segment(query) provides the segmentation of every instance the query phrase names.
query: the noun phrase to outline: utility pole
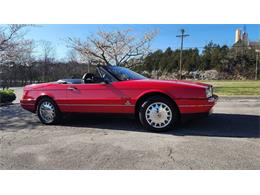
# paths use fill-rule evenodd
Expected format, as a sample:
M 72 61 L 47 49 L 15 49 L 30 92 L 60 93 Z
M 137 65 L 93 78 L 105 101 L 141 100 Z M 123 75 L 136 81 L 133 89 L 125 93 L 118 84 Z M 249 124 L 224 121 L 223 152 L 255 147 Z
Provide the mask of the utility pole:
M 256 50 L 256 61 L 255 74 L 255 80 L 259 79 L 258 78 L 258 66 L 259 56 L 260 50 Z
M 185 34 L 184 35 L 185 31 L 184 29 L 179 30 L 181 31 L 181 34 L 176 36 L 177 37 L 181 38 L 181 43 L 180 56 L 179 67 L 180 71 L 179 69 L 180 73 L 180 79 L 182 79 L 182 58 L 183 44 L 183 39 L 188 36 L 189 36 L 189 34 Z

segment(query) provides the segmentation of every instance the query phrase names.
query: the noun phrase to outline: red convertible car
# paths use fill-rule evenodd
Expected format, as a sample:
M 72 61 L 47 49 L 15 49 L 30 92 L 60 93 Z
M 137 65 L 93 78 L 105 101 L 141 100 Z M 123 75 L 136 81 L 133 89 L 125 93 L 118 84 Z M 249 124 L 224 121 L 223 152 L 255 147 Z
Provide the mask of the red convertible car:
M 45 124 L 55 124 L 59 122 L 62 117 L 62 113 L 121 113 L 134 114 L 145 128 L 154 131 L 163 131 L 173 128 L 181 118 L 187 115 L 200 114 L 209 114 L 217 100 L 217 96 L 213 95 L 213 90 L 211 85 L 186 81 L 171 80 L 167 81 L 149 79 L 126 68 L 115 66 L 97 66 L 96 74 L 86 73 L 82 79 L 65 79 L 54 82 L 28 85 L 24 87 L 24 92 L 22 100 L 20 102 L 23 108 L 37 114 L 41 122 Z

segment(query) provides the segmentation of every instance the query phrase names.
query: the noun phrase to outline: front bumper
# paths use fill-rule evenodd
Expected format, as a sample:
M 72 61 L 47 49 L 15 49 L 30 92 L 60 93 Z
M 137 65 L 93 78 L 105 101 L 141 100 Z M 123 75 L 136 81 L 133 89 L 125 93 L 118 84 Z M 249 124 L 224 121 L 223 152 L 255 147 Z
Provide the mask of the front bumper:
M 216 103 L 218 99 L 218 97 L 217 95 L 213 95 L 213 96 L 208 98 L 202 99 L 182 99 L 176 100 L 176 102 L 179 108 L 180 113 L 183 114 L 203 113 L 210 113 L 213 107 Z

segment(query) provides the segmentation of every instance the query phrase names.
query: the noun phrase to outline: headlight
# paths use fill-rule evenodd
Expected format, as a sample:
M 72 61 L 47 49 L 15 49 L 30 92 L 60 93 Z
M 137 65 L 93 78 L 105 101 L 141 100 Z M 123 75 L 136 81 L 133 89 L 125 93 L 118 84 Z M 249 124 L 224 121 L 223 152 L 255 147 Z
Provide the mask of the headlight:
M 208 98 L 213 96 L 213 90 L 212 86 L 208 86 L 206 89 L 205 94 L 206 92 L 206 97 Z

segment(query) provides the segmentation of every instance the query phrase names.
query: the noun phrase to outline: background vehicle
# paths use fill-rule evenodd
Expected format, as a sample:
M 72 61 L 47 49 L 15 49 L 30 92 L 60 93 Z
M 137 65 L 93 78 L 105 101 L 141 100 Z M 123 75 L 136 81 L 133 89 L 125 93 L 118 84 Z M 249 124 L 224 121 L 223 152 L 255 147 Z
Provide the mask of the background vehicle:
M 20 104 L 23 108 L 32 112 L 36 112 L 42 123 L 47 124 L 54 124 L 59 122 L 63 113 L 121 113 L 134 114 L 145 128 L 154 131 L 162 131 L 170 129 L 175 126 L 182 117 L 186 115 L 203 114 L 209 114 L 217 99 L 217 96 L 214 96 L 212 86 L 206 84 L 175 80 L 169 81 L 165 81 L 148 79 L 141 75 L 126 68 L 115 66 L 97 66 L 96 74 L 86 73 L 82 79 L 63 79 L 56 82 L 30 85 L 24 87 L 24 94 Z

